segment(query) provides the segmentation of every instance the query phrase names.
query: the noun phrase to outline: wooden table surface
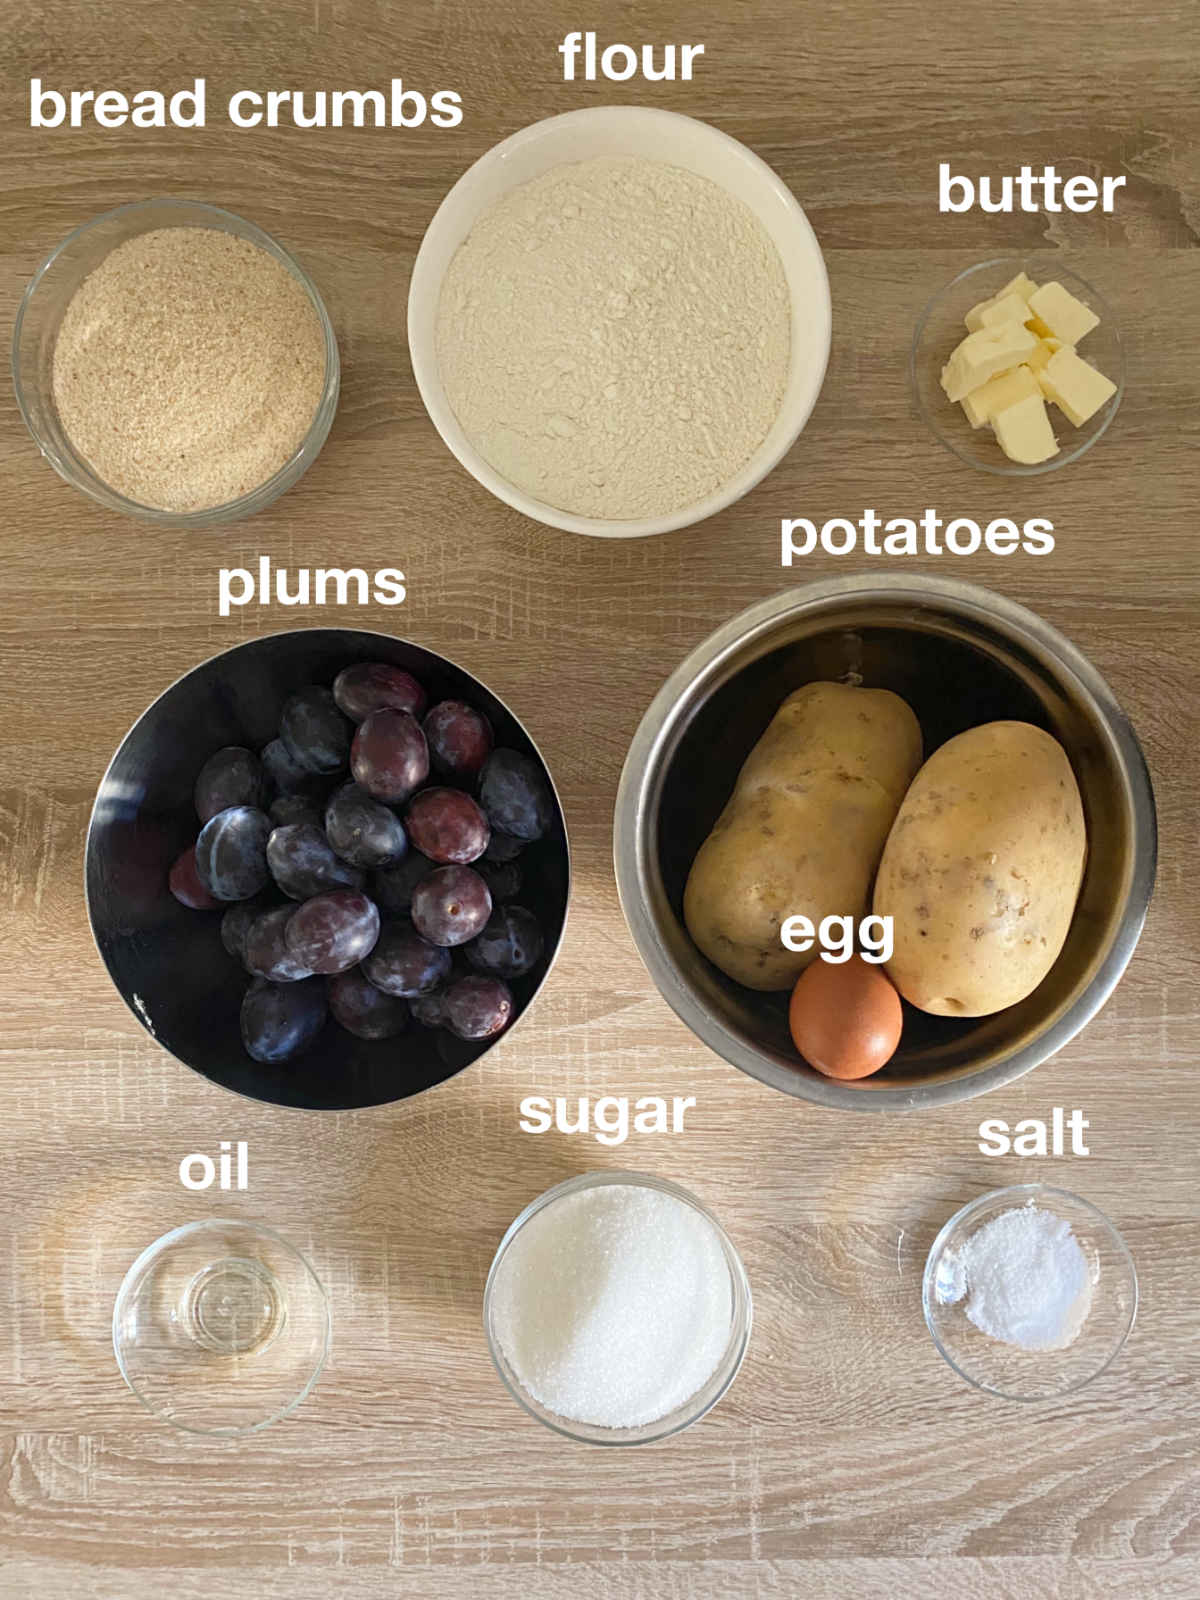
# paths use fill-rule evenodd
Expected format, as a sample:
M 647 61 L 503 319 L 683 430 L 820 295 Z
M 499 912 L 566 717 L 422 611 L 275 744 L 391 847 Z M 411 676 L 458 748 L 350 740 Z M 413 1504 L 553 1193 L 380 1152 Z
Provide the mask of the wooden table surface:
M 68 231 L 105 207 L 162 191 L 215 200 L 251 217 L 295 248 L 326 295 L 342 344 L 343 400 L 323 456 L 299 486 L 264 514 L 231 528 L 178 535 L 104 514 L 41 464 L 10 398 L 0 405 L 2 743 L 0 1112 L 6 1129 L 0 1225 L 0 1594 L 52 1600 L 435 1596 L 671 1600 L 687 1596 L 1194 1596 L 1200 1592 L 1197 976 L 1197 345 L 1200 340 L 1200 13 L 1192 0 L 937 7 L 923 0 L 599 2 L 584 17 L 547 1 L 390 4 L 383 0 L 9 1 L 0 46 L 0 298 L 10 319 L 34 266 Z M 1143 739 L 1161 808 L 1160 884 L 1141 945 L 1106 1011 L 1054 1060 L 991 1099 L 912 1117 L 840 1116 L 771 1092 L 719 1061 L 676 1020 L 645 975 L 617 906 L 609 830 L 621 759 L 641 714 L 666 673 L 722 620 L 791 582 L 873 568 L 968 577 L 1030 604 L 1076 641 L 1109 678 Z M 402 633 L 457 658 L 511 702 L 543 747 L 562 788 L 578 870 L 565 949 L 533 1015 L 479 1066 L 409 1104 L 323 1117 L 242 1102 L 165 1055 L 125 1009 L 92 948 L 81 892 L 83 838 L 96 781 L 128 725 L 177 673 L 257 632 L 345 621 Z M 776 473 L 727 514 L 671 537 L 615 544 L 548 531 L 490 499 L 441 446 L 415 391 L 403 337 L 407 281 L 421 234 L 450 183 L 496 140 L 543 115 L 605 101 L 652 102 L 712 120 L 774 165 L 807 209 L 828 259 L 836 321 L 829 377 L 808 429 Z M 687 1434 L 640 1451 L 598 1451 L 561 1442 L 517 1409 L 494 1377 L 479 1327 L 480 1292 L 496 1241 L 527 1200 L 572 1172 L 632 1165 L 684 1182 L 715 1208 L 744 1254 L 757 1304 L 745 1370 L 718 1410 Z M 1060 246 L 1115 307 L 1129 346 L 1129 392 L 1112 432 L 1082 464 L 1027 482 L 978 475 L 939 449 L 910 407 L 903 364 L 918 309 L 941 282 L 974 259 L 1044 243 Z M 123 1388 L 108 1339 L 112 1298 L 134 1254 L 172 1224 L 227 1213 L 273 1224 L 308 1253 L 333 1293 L 335 1353 L 315 1392 L 295 1416 L 244 1443 L 213 1445 L 159 1427 Z M 981 1397 L 942 1365 L 920 1317 L 919 1272 L 932 1232 L 959 1204 L 988 1187 L 1037 1177 L 1078 1189 L 1116 1219 L 1137 1258 L 1144 1299 L 1134 1335 L 1114 1370 L 1071 1401 L 1029 1408 Z M 779 518 L 858 516 L 867 505 L 890 515 L 1050 517 L 1058 542 L 1049 558 L 809 559 L 790 576 L 778 567 Z M 376 87 L 389 79 L 460 92 L 466 117 L 458 130 L 235 132 L 221 114 L 233 89 Z M 217 617 L 217 570 L 265 555 L 282 565 L 400 565 L 411 589 L 403 611 L 246 610 Z M 1032 165 L 1128 176 L 1113 216 L 938 215 L 938 161 L 973 175 Z M 208 77 L 212 125 L 201 132 L 30 131 L 28 77 L 62 88 L 176 88 L 200 72 Z M 687 1132 L 606 1149 L 588 1138 L 520 1133 L 518 1102 L 529 1094 L 694 1094 Z M 556 45 L 577 25 L 608 41 L 705 43 L 692 84 L 564 85 Z M 1090 1158 L 986 1160 L 975 1147 L 980 1116 L 1046 1116 L 1058 1104 L 1090 1119 Z M 176 1179 L 180 1157 L 225 1139 L 250 1141 L 251 1193 L 188 1195 Z

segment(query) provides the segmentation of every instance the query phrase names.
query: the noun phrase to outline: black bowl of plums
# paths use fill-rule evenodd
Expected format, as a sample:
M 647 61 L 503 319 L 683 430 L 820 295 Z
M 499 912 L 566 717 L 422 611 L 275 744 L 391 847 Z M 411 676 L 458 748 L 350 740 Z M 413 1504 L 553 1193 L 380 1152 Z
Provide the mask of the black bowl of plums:
M 111 976 L 132 1012 L 163 1047 L 215 1083 L 260 1101 L 315 1110 L 358 1108 L 403 1100 L 453 1076 L 499 1041 L 535 997 L 558 950 L 567 909 L 570 869 L 563 813 L 546 764 L 523 726 L 500 699 L 467 671 L 428 649 L 383 634 L 349 629 L 307 629 L 257 638 L 216 656 L 175 682 L 141 716 L 116 753 L 98 790 L 86 844 L 86 885 L 93 934 Z

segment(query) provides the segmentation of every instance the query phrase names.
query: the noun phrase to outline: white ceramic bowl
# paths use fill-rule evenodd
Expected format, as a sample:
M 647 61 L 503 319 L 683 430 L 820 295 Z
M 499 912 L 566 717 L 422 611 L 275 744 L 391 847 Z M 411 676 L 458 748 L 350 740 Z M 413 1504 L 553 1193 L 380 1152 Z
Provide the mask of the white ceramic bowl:
M 532 518 L 563 530 L 605 537 L 635 537 L 666 532 L 697 523 L 740 499 L 776 466 L 806 424 L 822 385 L 831 341 L 831 311 L 828 281 L 819 244 L 801 207 L 782 180 L 748 148 L 706 123 L 659 108 L 612 106 L 580 110 L 540 121 L 502 141 L 471 166 L 448 193 L 427 229 L 414 266 L 408 302 L 408 341 L 417 386 L 434 425 L 459 462 L 493 495 Z M 714 493 L 663 518 L 609 520 L 573 515 L 528 495 L 492 468 L 469 442 L 446 397 L 436 359 L 436 317 L 443 277 L 454 255 L 478 219 L 508 191 L 559 165 L 599 157 L 647 157 L 705 176 L 739 197 L 763 225 L 779 252 L 789 288 L 792 323 L 790 366 L 782 406 L 770 431 L 746 465 Z

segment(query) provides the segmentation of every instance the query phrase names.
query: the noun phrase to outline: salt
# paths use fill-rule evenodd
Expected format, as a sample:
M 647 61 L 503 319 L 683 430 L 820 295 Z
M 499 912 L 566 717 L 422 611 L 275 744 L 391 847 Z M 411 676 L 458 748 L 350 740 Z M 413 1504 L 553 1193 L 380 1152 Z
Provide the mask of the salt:
M 957 1303 L 966 1297 L 965 1313 L 971 1322 L 988 1337 L 1028 1351 L 1053 1351 L 1068 1348 L 1078 1336 L 1091 1309 L 1093 1278 L 1086 1255 L 1065 1219 L 1030 1204 L 1003 1212 L 986 1223 L 944 1262 L 937 1289 L 941 1303 Z
M 603 1427 L 634 1427 L 657 1421 L 685 1403 L 711 1379 L 728 1347 L 733 1311 L 732 1279 L 719 1235 L 707 1217 L 671 1194 L 649 1187 L 613 1183 L 579 1190 L 550 1202 L 521 1228 L 502 1259 L 492 1291 L 493 1328 L 498 1343 L 521 1386 L 543 1406 L 567 1420 Z

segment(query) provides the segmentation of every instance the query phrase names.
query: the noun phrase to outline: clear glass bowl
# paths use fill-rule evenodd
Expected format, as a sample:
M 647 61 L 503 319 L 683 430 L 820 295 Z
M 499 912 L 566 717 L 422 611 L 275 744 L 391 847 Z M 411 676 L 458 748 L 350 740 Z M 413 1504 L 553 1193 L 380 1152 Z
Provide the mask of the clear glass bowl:
M 233 1437 L 258 1431 L 293 1411 L 315 1386 L 332 1343 L 327 1291 L 303 1256 L 271 1229 L 242 1222 L 212 1219 L 181 1226 L 152 1243 L 133 1263 L 117 1295 L 113 1316 L 113 1347 L 122 1376 L 138 1399 L 159 1419 L 187 1432 Z
M 1000 1398 L 1028 1402 L 1051 1400 L 1073 1392 L 1103 1373 L 1117 1357 L 1133 1327 L 1138 1301 L 1137 1273 L 1128 1248 L 1112 1223 L 1094 1205 L 1066 1191 L 1034 1182 L 988 1192 L 960 1209 L 942 1228 L 929 1252 L 923 1278 L 922 1298 L 925 1319 L 936 1348 L 951 1367 L 971 1385 Z M 980 1331 L 966 1316 L 966 1297 L 951 1299 L 961 1286 L 954 1262 L 960 1249 L 981 1227 L 1005 1211 L 1032 1203 L 1068 1223 L 1087 1260 L 1093 1282 L 1091 1308 L 1078 1337 L 1065 1350 L 1029 1351 L 997 1341 Z
M 1032 476 L 1059 469 L 1083 456 L 1108 429 L 1122 401 L 1125 383 L 1124 349 L 1115 317 L 1099 292 L 1066 266 L 1055 252 L 1035 252 L 1021 256 L 1000 257 L 984 261 L 958 274 L 930 300 L 918 322 L 910 351 L 910 379 L 917 407 L 933 434 L 948 450 L 973 467 L 1002 476 Z M 963 318 L 976 303 L 989 298 L 1022 270 L 1038 284 L 1055 279 L 1077 298 L 1088 304 L 1100 318 L 1100 325 L 1085 337 L 1079 348 L 1080 355 L 1118 386 L 1107 404 L 1078 429 L 1054 405 L 1048 403 L 1047 409 L 1060 447 L 1058 454 L 1039 464 L 1025 465 L 1007 459 L 988 424 L 973 430 L 960 404 L 949 400 L 940 384 L 940 374 L 953 349 L 967 335 Z
M 299 264 L 278 242 L 254 224 L 222 208 L 187 200 L 157 198 L 128 204 L 102 214 L 73 231 L 42 263 L 26 288 L 15 321 L 12 350 L 12 373 L 16 400 L 25 423 L 39 449 L 63 479 L 105 507 L 139 519 L 182 528 L 199 528 L 240 519 L 264 508 L 293 485 L 316 459 L 327 437 L 337 407 L 340 379 L 340 361 L 333 327 L 317 288 Z M 168 227 L 212 227 L 251 241 L 279 261 L 305 291 L 320 321 L 327 356 L 324 386 L 308 432 L 293 457 L 250 493 L 222 505 L 184 513 L 141 505 L 110 488 L 74 448 L 60 422 L 52 395 L 52 358 L 61 320 L 78 286 L 116 246 L 145 232 Z
M 584 1174 L 554 1186 L 532 1201 L 514 1220 L 499 1245 L 490 1270 L 484 1294 L 484 1326 L 493 1363 L 509 1392 L 527 1412 L 559 1435 L 579 1441 L 609 1446 L 639 1445 L 660 1440 L 685 1429 L 705 1415 L 727 1391 L 739 1371 L 747 1349 L 752 1325 L 752 1301 L 749 1283 L 738 1252 L 715 1217 L 695 1196 L 673 1182 L 634 1172 L 612 1171 Z M 680 1200 L 704 1217 L 714 1230 L 729 1268 L 732 1307 L 728 1341 L 722 1356 L 710 1378 L 679 1407 L 653 1422 L 634 1427 L 608 1427 L 569 1420 L 543 1406 L 524 1389 L 499 1342 L 494 1322 L 494 1290 L 504 1259 L 515 1238 L 536 1214 L 568 1195 L 609 1184 L 655 1189 Z

